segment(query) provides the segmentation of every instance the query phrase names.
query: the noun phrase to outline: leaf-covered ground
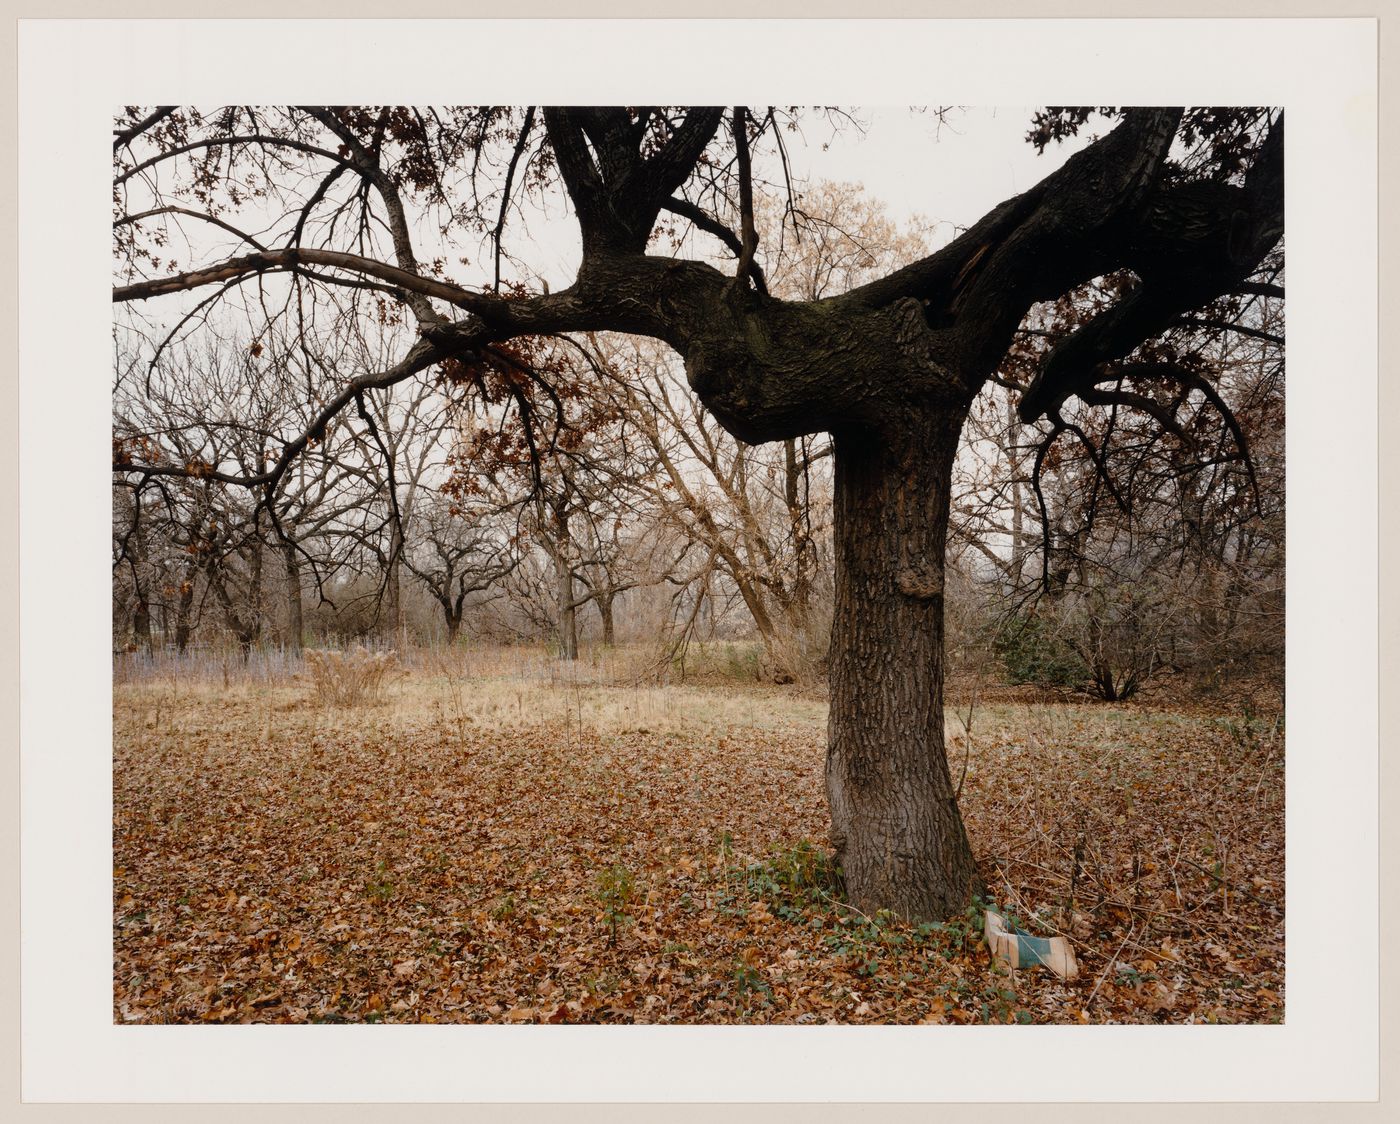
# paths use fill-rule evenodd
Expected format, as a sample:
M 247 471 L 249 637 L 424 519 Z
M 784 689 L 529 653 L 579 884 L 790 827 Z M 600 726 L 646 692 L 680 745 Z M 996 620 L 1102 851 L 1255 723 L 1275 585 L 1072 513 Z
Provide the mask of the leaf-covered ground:
M 966 771 L 961 805 L 991 893 L 1026 929 L 1072 937 L 1081 975 L 1066 983 L 1039 969 L 1004 972 L 989 959 L 975 912 L 946 924 L 914 926 L 845 906 L 826 866 L 822 769 L 826 704 L 793 690 L 731 687 L 641 689 L 484 677 L 444 666 L 408 672 L 375 705 L 330 710 L 311 703 L 305 683 L 238 684 L 174 678 L 117 687 L 114 709 L 114 1018 L 119 1022 L 621 1022 L 686 1023 L 1275 1022 L 1283 1019 L 1283 735 L 1276 718 L 1096 705 L 992 703 L 948 720 L 954 778 Z

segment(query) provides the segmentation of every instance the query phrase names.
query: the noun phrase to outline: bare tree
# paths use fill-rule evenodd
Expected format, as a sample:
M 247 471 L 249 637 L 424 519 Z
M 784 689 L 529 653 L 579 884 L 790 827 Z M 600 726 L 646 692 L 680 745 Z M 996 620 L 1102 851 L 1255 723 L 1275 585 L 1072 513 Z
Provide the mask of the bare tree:
M 994 424 L 1008 391 L 997 387 L 989 409 L 973 413 L 968 433 L 1007 462 L 1006 472 L 981 478 L 980 531 L 1001 538 L 1001 553 L 977 541 L 991 565 L 1023 669 L 1039 666 L 1062 678 L 1074 670 L 1051 651 L 1041 661 L 1022 649 L 1022 640 L 1062 646 L 1096 694 L 1110 700 L 1131 696 L 1159 669 L 1185 670 L 1209 680 L 1237 662 L 1229 650 L 1244 639 L 1243 620 L 1271 624 L 1273 641 L 1251 628 L 1251 643 L 1239 643 L 1239 659 L 1257 663 L 1266 649 L 1282 645 L 1282 618 L 1265 604 L 1281 604 L 1283 487 L 1282 483 L 1282 299 L 1269 287 L 1216 302 L 1209 319 L 1183 317 L 1155 345 L 1193 375 L 1164 402 L 1125 391 L 1122 380 L 1108 399 L 1067 408 L 1038 432 Z M 1123 280 L 1110 276 L 1043 311 L 1002 373 L 1008 378 L 1030 378 L 1046 348 L 1055 346 L 1098 313 Z M 1281 281 L 1281 262 L 1269 262 L 1271 286 Z M 1036 543 L 1026 531 L 1043 527 Z
M 825 628 L 813 619 L 814 589 L 820 579 L 819 545 L 830 525 L 829 476 L 823 472 L 830 450 L 829 442 L 801 437 L 759 449 L 734 440 L 714 422 L 663 353 L 639 340 L 632 346 L 597 347 L 596 361 L 612 373 L 606 389 L 627 416 L 651 463 L 650 471 L 634 473 L 619 483 L 714 561 L 702 571 L 712 580 L 719 578 L 731 586 L 752 621 L 765 650 L 767 677 L 786 682 L 799 674 L 804 658 L 825 657 Z
M 404 564 L 417 577 L 442 610 L 448 645 L 456 643 L 469 597 L 493 589 L 520 562 L 517 548 L 508 526 L 501 523 L 502 509 L 489 504 L 463 503 L 441 493 L 431 493 L 418 502 L 410 545 L 404 555 Z

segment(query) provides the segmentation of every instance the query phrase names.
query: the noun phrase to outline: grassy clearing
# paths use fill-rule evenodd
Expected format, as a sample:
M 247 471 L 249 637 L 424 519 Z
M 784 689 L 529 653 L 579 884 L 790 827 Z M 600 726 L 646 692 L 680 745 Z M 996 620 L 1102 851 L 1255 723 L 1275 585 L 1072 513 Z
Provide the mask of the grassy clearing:
M 997 704 L 949 718 L 950 758 L 971 834 L 992 894 L 1028 928 L 1072 937 L 1082 976 L 1067 984 L 1038 971 L 998 972 L 980 941 L 977 915 L 932 927 L 861 915 L 842 903 L 823 850 L 825 703 L 797 690 L 730 685 L 655 687 L 617 684 L 617 667 L 560 667 L 513 655 L 479 654 L 418 661 L 388 683 L 378 704 L 347 709 L 314 705 L 309 685 L 281 676 L 147 676 L 119 685 L 115 699 L 115 1019 L 136 1022 L 883 1022 L 1280 1021 L 1283 1011 L 1283 737 L 1274 720 L 1101 706 Z

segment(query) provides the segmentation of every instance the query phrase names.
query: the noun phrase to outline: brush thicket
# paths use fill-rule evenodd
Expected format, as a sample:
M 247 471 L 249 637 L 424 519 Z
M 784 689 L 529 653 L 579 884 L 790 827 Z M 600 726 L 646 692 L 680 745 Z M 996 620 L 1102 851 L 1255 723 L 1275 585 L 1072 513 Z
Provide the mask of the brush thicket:
M 348 707 L 373 702 L 379 697 L 387 676 L 398 665 L 395 651 L 371 652 L 361 647 L 344 651 L 329 649 L 307 649 L 304 653 L 305 666 L 310 677 L 315 698 L 321 705 Z

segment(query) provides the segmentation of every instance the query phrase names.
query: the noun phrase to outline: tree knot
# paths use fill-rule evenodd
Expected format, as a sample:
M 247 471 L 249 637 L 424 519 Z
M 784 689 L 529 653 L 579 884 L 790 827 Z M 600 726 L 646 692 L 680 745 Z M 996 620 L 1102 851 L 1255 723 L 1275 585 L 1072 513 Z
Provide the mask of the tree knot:
M 911 598 L 919 600 L 931 600 L 943 594 L 943 576 L 940 569 L 926 566 L 907 565 L 896 572 L 896 584 L 901 593 Z

